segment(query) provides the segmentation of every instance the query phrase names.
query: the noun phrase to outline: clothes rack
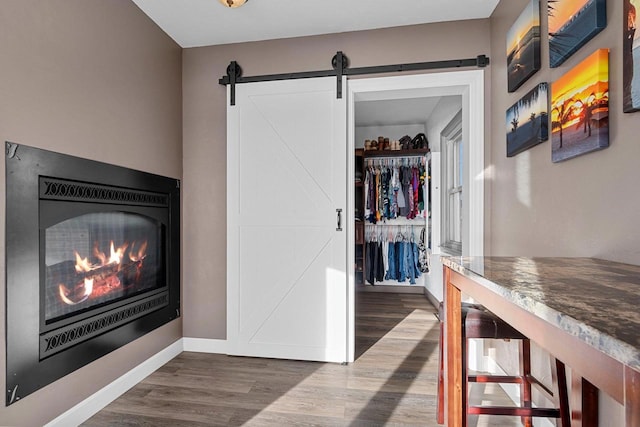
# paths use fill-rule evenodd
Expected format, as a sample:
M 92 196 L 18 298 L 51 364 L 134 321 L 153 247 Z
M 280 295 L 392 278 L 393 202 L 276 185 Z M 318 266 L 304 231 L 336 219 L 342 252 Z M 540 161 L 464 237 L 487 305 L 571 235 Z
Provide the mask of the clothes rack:
M 397 225 L 375 224 L 367 224 L 364 237 L 366 242 L 389 242 L 402 241 L 417 242 L 421 231 L 427 226 L 423 225 Z
M 390 167 L 399 166 L 425 166 L 427 161 L 426 157 L 419 155 L 412 156 L 402 156 L 390 158 L 388 157 L 384 157 L 370 158 L 366 159 L 366 167 L 386 166 Z

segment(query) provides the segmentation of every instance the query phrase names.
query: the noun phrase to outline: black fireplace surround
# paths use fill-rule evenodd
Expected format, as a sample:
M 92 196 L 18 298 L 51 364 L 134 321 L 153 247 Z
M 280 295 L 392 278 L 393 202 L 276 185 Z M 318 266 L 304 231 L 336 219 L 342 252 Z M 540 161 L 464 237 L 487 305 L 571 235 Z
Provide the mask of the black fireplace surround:
M 6 176 L 6 366 L 7 406 L 29 394 L 180 316 L 180 234 L 180 192 L 178 180 L 7 142 L 5 146 Z

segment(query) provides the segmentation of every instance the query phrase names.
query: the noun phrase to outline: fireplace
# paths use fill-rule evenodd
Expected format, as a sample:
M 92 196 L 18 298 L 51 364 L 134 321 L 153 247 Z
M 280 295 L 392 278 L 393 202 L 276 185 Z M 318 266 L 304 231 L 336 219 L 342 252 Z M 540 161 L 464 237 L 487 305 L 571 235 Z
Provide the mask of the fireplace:
M 6 179 L 7 363 L 7 405 L 166 323 L 179 317 L 179 180 L 6 142 Z

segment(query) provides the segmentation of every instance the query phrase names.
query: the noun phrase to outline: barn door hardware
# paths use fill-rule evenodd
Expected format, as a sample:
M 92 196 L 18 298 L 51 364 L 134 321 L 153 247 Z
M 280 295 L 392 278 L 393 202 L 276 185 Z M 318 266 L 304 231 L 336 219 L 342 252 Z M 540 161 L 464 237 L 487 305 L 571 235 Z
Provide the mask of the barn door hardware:
M 243 77 L 242 70 L 236 61 L 231 61 L 227 69 L 227 74 L 218 80 L 220 85 L 231 85 L 230 92 L 230 105 L 235 105 L 235 85 L 243 83 L 322 77 L 336 76 L 337 80 L 336 97 L 342 99 L 342 77 L 352 75 L 375 74 L 409 71 L 442 69 L 446 68 L 475 67 L 484 68 L 490 64 L 490 59 L 485 55 L 479 55 L 475 58 L 426 62 L 365 67 L 349 68 L 348 57 L 339 50 L 332 59 L 332 69 L 328 70 L 277 74 Z
M 242 72 L 240 67 L 236 61 L 231 61 L 227 69 L 227 76 L 229 80 L 230 88 L 230 99 L 231 105 L 235 105 L 235 87 L 237 80 L 241 76 Z
M 348 66 L 348 58 L 339 50 L 332 59 L 332 66 L 336 73 L 337 81 L 337 87 L 336 91 L 338 100 L 342 98 L 342 77 L 344 72 Z

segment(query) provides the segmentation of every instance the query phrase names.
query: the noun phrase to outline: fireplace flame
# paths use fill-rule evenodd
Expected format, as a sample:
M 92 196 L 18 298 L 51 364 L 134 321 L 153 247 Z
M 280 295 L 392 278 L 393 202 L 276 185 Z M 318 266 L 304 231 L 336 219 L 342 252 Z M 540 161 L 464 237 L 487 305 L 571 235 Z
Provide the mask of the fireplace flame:
M 115 242 L 111 241 L 110 248 L 110 255 L 109 259 L 108 264 L 117 263 L 115 264 L 120 264 L 123 257 L 125 251 L 128 245 L 126 242 L 123 246 L 116 248 L 118 249 L 114 249 L 114 243 Z
M 146 255 L 147 243 L 146 241 L 141 244 L 136 253 L 134 253 L 135 241 L 132 245 L 131 250 L 129 254 L 129 259 L 134 262 L 137 262 L 143 260 Z
M 88 256 L 87 258 L 83 258 L 79 255 L 77 251 L 74 251 L 75 256 L 76 260 L 75 270 L 79 273 L 91 271 L 94 267 L 88 260 Z
M 59 285 L 59 294 L 61 298 L 66 304 L 71 305 L 75 305 L 80 303 L 88 299 L 92 292 L 93 288 L 93 279 L 89 279 L 85 278 L 83 284 L 84 288 L 83 292 L 79 296 L 79 300 L 74 300 L 70 298 L 75 298 L 74 292 L 68 289 L 62 284 Z
M 75 260 L 75 270 L 78 276 L 76 285 L 71 288 L 64 284 L 59 284 L 59 294 L 62 301 L 69 305 L 76 305 L 92 297 L 99 297 L 107 294 L 113 290 L 122 286 L 122 280 L 124 276 L 130 277 L 137 282 L 140 278 L 142 262 L 146 256 L 147 242 L 142 242 L 135 251 L 136 241 L 132 244 L 127 258 L 132 262 L 122 264 L 129 245 L 128 241 L 117 247 L 111 240 L 109 256 L 100 250 L 97 241 L 94 245 L 93 254 L 98 262 L 92 264 L 88 257 L 83 258 L 78 252 L 74 250 Z
M 112 240 L 110 243 L 110 253 L 108 257 L 104 252 L 100 251 L 97 242 L 95 243 L 93 252 L 94 256 L 100 260 L 100 264 L 98 264 L 98 267 L 107 265 L 112 264 L 120 264 L 124 254 L 129 244 L 125 242 L 123 245 L 116 248 Z M 91 271 L 89 270 L 83 270 L 86 271 Z

